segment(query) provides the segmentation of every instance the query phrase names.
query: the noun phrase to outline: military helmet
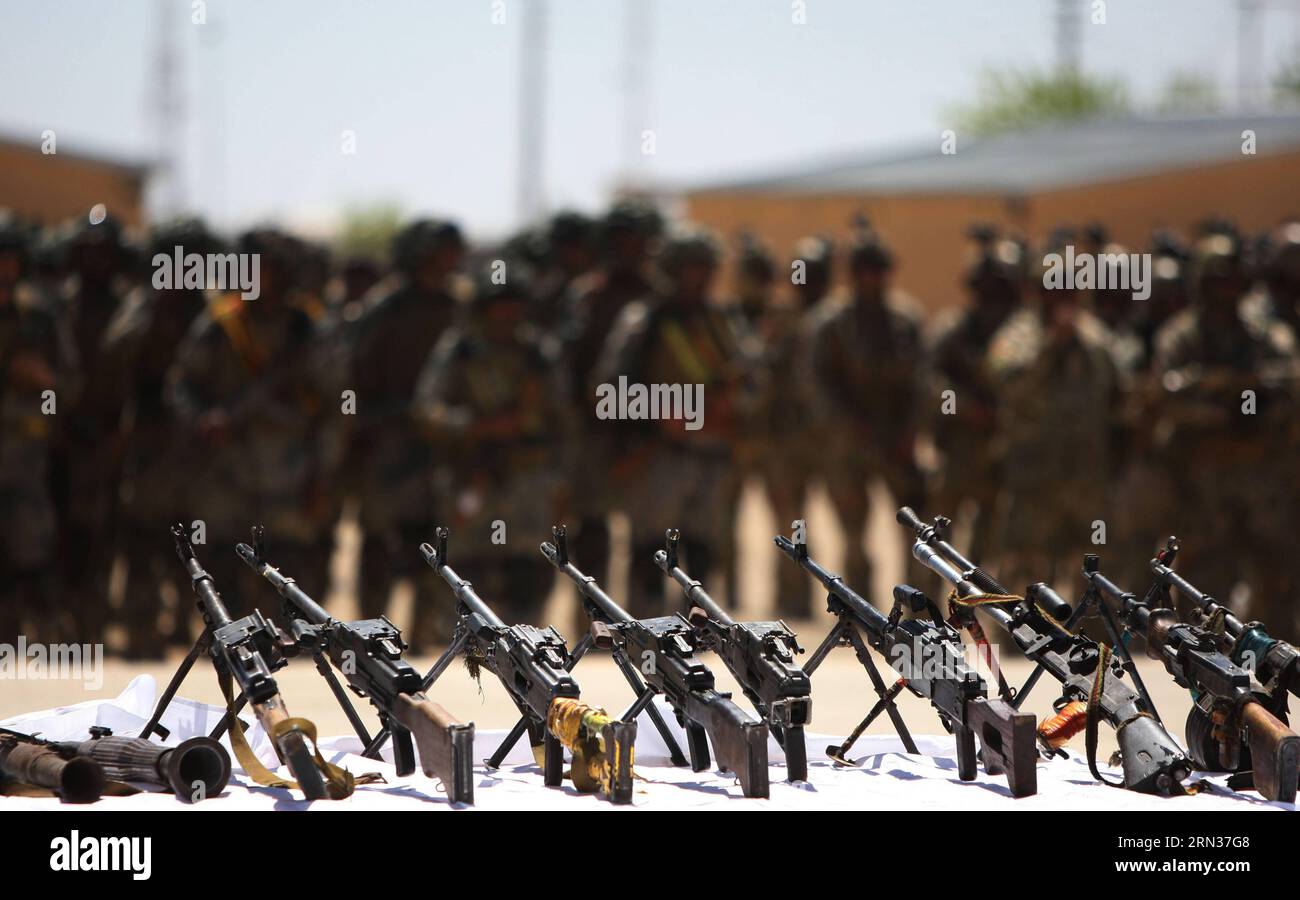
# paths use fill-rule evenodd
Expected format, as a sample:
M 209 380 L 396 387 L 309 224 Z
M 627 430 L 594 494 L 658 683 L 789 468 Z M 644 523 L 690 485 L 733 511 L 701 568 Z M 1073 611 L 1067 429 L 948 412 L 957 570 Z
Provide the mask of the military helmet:
M 656 237 L 663 232 L 663 220 L 658 210 L 650 203 L 642 200 L 628 199 L 616 202 L 605 215 L 600 224 L 600 229 L 603 236 L 608 237 L 619 233 L 636 232 L 648 237 Z
M 775 276 L 775 262 L 767 247 L 750 232 L 745 231 L 740 234 L 738 241 L 737 266 L 738 273 L 743 277 L 759 281 L 771 281 Z
M 1234 233 L 1212 231 L 1205 234 L 1196 241 L 1192 250 L 1191 272 L 1193 280 L 1241 278 L 1245 275 L 1245 263 L 1239 236 Z
M 392 241 L 391 252 L 394 268 L 406 274 L 413 273 L 430 254 L 445 247 L 465 248 L 466 244 L 458 225 L 448 220 L 426 218 L 416 220 L 408 224 L 397 233 Z
M 1264 276 L 1271 282 L 1300 285 L 1300 219 L 1292 219 L 1280 225 L 1269 234 L 1264 265 Z
M 160 253 L 171 255 L 177 246 L 182 247 L 185 253 L 196 253 L 203 254 L 221 252 L 223 243 L 209 230 L 204 222 L 198 218 L 183 218 L 156 226 L 150 233 L 148 248 L 150 258 Z
M 720 255 L 718 243 L 712 232 L 702 226 L 687 224 L 679 224 L 670 230 L 658 257 L 658 262 L 662 271 L 671 276 L 677 274 L 686 266 L 693 264 L 705 265 L 716 267 Z
M 545 235 L 546 244 L 551 247 L 561 244 L 586 243 L 592 239 L 595 229 L 595 224 L 591 218 L 577 211 L 565 210 L 552 216 L 546 228 Z
M 29 245 L 29 233 L 22 223 L 7 210 L 0 210 L 0 252 L 17 250 L 26 258 Z
M 532 301 L 532 271 L 528 266 L 520 262 L 511 262 L 498 259 L 484 261 L 483 265 L 476 270 L 472 278 L 472 295 L 475 306 L 483 307 L 501 300 L 512 300 L 526 303 Z
M 968 230 L 968 235 L 975 244 L 974 257 L 966 269 L 965 282 L 970 288 L 996 283 L 1020 285 L 1026 276 L 1026 248 L 1022 242 L 1000 235 L 993 225 L 986 223 L 977 223 Z
M 892 252 L 881 236 L 875 230 L 865 216 L 859 215 L 854 221 L 854 232 L 849 245 L 849 262 L 851 270 L 887 271 L 893 267 L 893 256 Z

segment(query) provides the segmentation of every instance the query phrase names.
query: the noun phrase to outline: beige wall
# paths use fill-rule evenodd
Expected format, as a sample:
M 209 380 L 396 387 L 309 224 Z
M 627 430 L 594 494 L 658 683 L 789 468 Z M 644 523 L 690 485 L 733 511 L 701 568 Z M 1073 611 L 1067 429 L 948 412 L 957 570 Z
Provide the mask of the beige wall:
M 44 155 L 37 148 L 0 142 L 0 207 L 49 223 L 86 216 L 95 204 L 104 203 L 109 213 L 128 225 L 139 225 L 142 221 L 142 177 L 138 170 L 60 153 Z
M 894 248 L 898 260 L 897 283 L 933 310 L 961 300 L 960 278 L 969 258 L 968 226 L 975 221 L 990 221 L 1015 229 L 1036 240 L 1061 222 L 1086 223 L 1097 219 L 1108 225 L 1114 239 L 1139 248 L 1145 247 L 1152 227 L 1165 226 L 1186 230 L 1209 215 L 1225 215 L 1251 231 L 1269 227 L 1288 214 L 1300 214 L 1300 152 L 1244 159 L 1220 165 L 1032 195 L 1022 200 L 994 195 L 902 195 L 898 196 L 802 195 L 702 191 L 685 196 L 688 217 L 717 229 L 727 240 L 744 227 L 765 239 L 785 265 L 797 238 L 822 231 L 834 237 L 841 247 L 849 236 L 852 217 L 860 211 L 866 214 Z

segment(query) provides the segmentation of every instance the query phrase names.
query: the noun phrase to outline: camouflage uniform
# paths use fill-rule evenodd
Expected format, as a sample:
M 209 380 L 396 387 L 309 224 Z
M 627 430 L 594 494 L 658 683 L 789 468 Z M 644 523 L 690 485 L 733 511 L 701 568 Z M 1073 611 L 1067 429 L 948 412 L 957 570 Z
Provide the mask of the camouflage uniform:
M 125 405 L 120 434 L 124 447 L 120 521 L 122 550 L 127 566 L 121 618 L 126 630 L 126 656 L 133 658 L 162 658 L 165 636 L 159 631 L 160 587 L 171 583 L 177 597 L 169 638 L 177 643 L 188 643 L 192 600 L 166 531 L 169 524 L 203 515 L 191 507 L 188 491 L 193 462 L 185 430 L 165 401 L 166 376 L 189 329 L 206 307 L 206 296 L 202 290 L 140 288 L 130 293 L 108 327 L 105 343 Z M 199 222 L 187 222 L 160 230 L 154 237 L 150 254 L 172 255 L 176 246 L 182 246 L 184 254 L 218 252 L 218 244 Z
M 830 284 L 834 247 L 827 239 L 807 237 L 795 247 L 792 264 L 802 264 L 801 277 L 795 282 L 793 296 L 784 302 L 776 301 L 765 310 L 757 329 L 763 352 L 763 366 L 769 376 L 763 380 L 760 415 L 763 447 L 757 462 L 780 530 L 788 532 L 796 520 L 807 520 L 807 495 L 823 467 L 823 450 L 812 415 L 814 390 L 808 378 L 809 369 L 800 362 L 807 356 L 813 308 L 825 297 Z M 812 598 L 824 594 L 819 583 L 791 565 L 777 565 L 777 615 L 794 619 L 808 618 L 813 612 Z
M 201 466 L 191 454 L 187 469 L 191 520 L 201 520 L 206 526 L 206 541 L 214 548 L 204 562 L 225 594 L 248 610 L 267 590 L 233 553 L 234 542 L 248 539 L 250 525 L 265 525 L 270 558 L 314 597 L 323 602 L 328 581 L 328 561 L 319 557 L 319 538 L 325 517 L 320 486 L 325 462 L 320 430 L 327 416 L 335 415 L 335 399 L 321 395 L 316 356 L 318 333 L 305 304 L 296 300 L 289 284 L 293 272 L 292 249 L 276 231 L 254 231 L 240 239 L 239 252 L 260 254 L 261 296 L 245 301 L 236 294 L 221 295 L 198 317 L 167 376 L 167 402 L 189 432 L 190 451 L 201 450 Z
M 413 577 L 416 593 L 416 621 L 408 636 L 416 650 L 431 639 L 448 637 L 431 631 L 444 618 L 429 618 L 443 597 L 431 571 L 420 561 L 416 548 L 430 537 L 435 507 L 430 476 L 435 460 L 432 447 L 410 416 L 417 380 L 434 346 L 459 315 L 462 305 L 454 275 L 464 255 L 464 242 L 456 225 L 423 219 L 408 226 L 395 238 L 393 256 L 398 273 L 395 283 L 385 284 L 355 324 L 350 376 L 357 396 L 357 412 L 349 440 L 347 467 L 357 475 L 363 537 L 359 583 L 362 614 L 370 618 L 385 612 L 393 583 L 404 576 Z
M 998 407 L 997 444 L 1002 457 L 1004 490 L 997 519 L 1006 583 L 1013 591 L 1035 581 L 1055 582 L 1058 577 L 1074 573 L 1084 552 L 1091 550 L 1092 522 L 1108 519 L 1107 486 L 1111 471 L 1110 420 L 1118 389 L 1115 367 L 1105 343 L 1105 327 L 1081 307 L 1073 291 L 1040 289 L 1035 305 L 1012 316 L 992 338 L 987 364 Z
M 48 627 L 62 615 L 61 626 L 71 629 L 71 613 L 55 600 L 56 514 L 50 487 L 50 444 L 54 421 L 42 411 L 42 391 L 59 389 L 60 347 L 54 320 L 23 284 L 26 239 L 21 229 L 10 219 L 0 217 L 0 502 L 5 510 L 0 533 L 0 642 L 13 643 L 21 632 L 34 642 L 66 636 Z
M 881 477 L 897 502 L 918 507 L 924 499 L 923 479 L 913 453 L 917 427 L 921 353 L 921 317 L 914 303 L 905 295 L 886 286 L 893 256 L 875 233 L 863 225 L 850 248 L 851 292 L 846 296 L 831 296 L 815 312 L 807 361 L 818 404 L 819 429 L 825 438 L 825 476 L 830 496 L 846 540 L 846 579 L 869 590 L 872 568 L 863 545 L 869 514 L 868 483 Z
M 578 449 L 573 455 L 573 478 L 580 479 L 584 490 L 575 493 L 573 515 L 577 524 L 570 539 L 575 558 L 585 571 L 603 582 L 608 578 L 610 539 L 608 516 L 625 506 L 609 473 L 614 461 L 609 429 L 595 419 L 594 372 L 616 321 L 629 304 L 646 297 L 655 289 L 647 270 L 652 243 L 662 229 L 659 216 L 652 208 L 636 202 L 622 202 L 614 206 L 600 222 L 598 237 L 601 265 L 597 270 L 574 280 L 563 303 L 564 323 L 558 333 L 563 341 L 562 354 L 575 407 L 580 411 Z M 585 628 L 585 619 L 575 610 L 575 622 Z
M 977 227 L 971 233 L 977 244 L 977 254 L 965 277 L 972 301 L 969 307 L 937 318 L 926 336 L 929 391 L 926 401 L 930 429 L 940 462 L 928 486 L 930 500 L 926 507 L 955 518 L 965 502 L 972 506 L 970 547 L 973 559 L 986 559 L 991 549 L 991 518 L 1001 484 L 1001 463 L 996 452 L 997 396 L 985 365 L 990 341 L 998 329 L 1021 305 L 1025 270 L 1024 247 L 1016 241 L 998 236 L 991 228 Z M 952 413 L 945 414 L 944 391 L 954 391 Z
M 703 385 L 703 427 L 690 432 L 679 419 L 633 420 L 604 423 L 616 440 L 616 460 L 611 475 L 631 515 L 631 555 L 629 608 L 636 617 L 662 614 L 664 580 L 653 559 L 668 527 L 679 527 L 688 564 L 703 577 L 719 559 L 718 550 L 726 536 L 725 489 L 736 429 L 755 402 L 750 370 L 723 315 L 707 301 L 717 262 L 717 247 L 706 233 L 685 228 L 667 242 L 660 261 L 667 287 L 647 300 L 629 305 L 615 325 L 597 371 L 601 382 L 615 386 L 623 376 L 629 385 Z
M 526 321 L 529 298 L 517 275 L 507 285 L 481 281 L 466 322 L 443 335 L 419 376 L 413 414 L 438 445 L 440 463 L 435 478 L 435 506 L 454 534 L 454 568 L 472 582 L 506 622 L 538 622 L 554 580 L 553 570 L 537 551 L 537 544 L 563 516 L 569 466 L 563 455 L 571 448 L 569 390 L 551 344 Z M 437 598 L 440 618 L 449 619 L 452 608 L 444 593 Z
M 1165 393 L 1158 429 L 1184 512 L 1168 531 L 1186 536 L 1185 568 L 1190 579 L 1227 600 L 1238 581 L 1250 587 L 1249 615 L 1265 621 L 1279 635 L 1295 636 L 1294 577 L 1285 561 L 1293 550 L 1292 511 L 1287 488 L 1294 478 L 1294 456 L 1287 453 L 1296 405 L 1296 352 L 1294 331 L 1278 318 L 1252 324 L 1242 316 L 1242 298 L 1249 284 L 1239 241 L 1228 233 L 1210 233 L 1197 242 L 1193 263 L 1193 305 L 1169 321 L 1157 336 L 1154 373 Z M 1243 391 L 1253 391 L 1257 411 L 1245 415 Z
M 97 224 L 85 224 L 72 239 L 69 253 L 73 277 L 68 285 L 59 319 L 66 360 L 70 370 L 67 396 L 60 396 L 54 478 L 56 504 L 59 511 L 62 578 L 69 602 L 74 606 L 82 641 L 99 641 L 110 616 L 108 596 L 110 568 L 114 554 L 115 516 L 123 447 L 119 427 L 123 404 L 121 387 L 105 342 L 110 321 L 117 313 L 125 292 L 121 278 L 128 266 L 128 255 L 119 223 L 109 217 Z

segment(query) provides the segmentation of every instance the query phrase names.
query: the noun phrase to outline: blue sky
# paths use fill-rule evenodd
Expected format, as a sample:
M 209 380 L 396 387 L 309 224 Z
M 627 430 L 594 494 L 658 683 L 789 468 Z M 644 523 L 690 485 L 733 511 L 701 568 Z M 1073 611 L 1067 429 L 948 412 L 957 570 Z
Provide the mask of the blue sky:
M 322 229 L 344 207 L 388 201 L 407 211 L 453 214 L 477 235 L 500 233 L 516 219 L 516 145 L 519 45 L 526 0 L 504 0 L 505 24 L 493 24 L 493 0 L 350 2 L 343 0 L 207 0 L 205 26 L 190 23 L 191 0 L 0 2 L 0 134 L 37 141 L 43 129 L 55 129 L 62 148 L 146 158 L 161 140 L 149 119 L 148 91 L 161 15 L 167 13 L 181 64 L 187 125 L 176 139 L 188 204 L 227 226 L 274 219 Z M 674 184 L 728 178 L 819 155 L 937 138 L 947 109 L 973 95 L 977 73 L 987 66 L 1048 66 L 1055 57 L 1051 0 L 806 0 L 807 25 L 792 25 L 790 0 L 651 0 L 645 43 L 646 127 L 656 133 L 656 154 L 641 161 L 644 176 Z M 618 181 L 626 158 L 622 91 L 625 0 L 549 0 L 545 188 L 549 204 L 596 208 Z M 1087 72 L 1126 79 L 1136 100 L 1153 100 L 1173 73 L 1191 72 L 1213 79 L 1230 95 L 1236 83 L 1236 0 L 1108 0 L 1105 25 L 1083 25 L 1082 61 Z M 1275 4 L 1263 16 L 1264 71 L 1274 67 L 1300 45 L 1300 4 Z M 344 129 L 356 132 L 356 155 L 339 152 Z

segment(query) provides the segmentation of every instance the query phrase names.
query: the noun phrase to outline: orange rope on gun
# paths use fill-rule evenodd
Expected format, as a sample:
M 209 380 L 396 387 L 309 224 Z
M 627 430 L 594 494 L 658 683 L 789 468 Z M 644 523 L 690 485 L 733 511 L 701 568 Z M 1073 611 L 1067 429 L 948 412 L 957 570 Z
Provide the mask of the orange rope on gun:
M 611 794 L 614 774 L 621 761 L 616 754 L 627 752 L 629 765 L 633 763 L 632 748 L 606 747 L 602 735 L 603 727 L 615 721 L 605 711 L 572 698 L 556 698 L 551 702 L 547 716 L 547 729 L 574 755 L 571 776 L 576 788 L 583 792 L 594 792 L 600 790 Z
M 959 629 L 963 627 L 969 632 L 984 662 L 997 681 L 1002 699 L 1012 701 L 1012 693 L 995 658 L 992 645 L 981 625 L 971 612 L 979 606 L 1022 601 L 1023 596 L 1008 594 L 984 594 L 961 597 L 954 588 L 946 599 L 950 609 L 961 610 L 965 615 L 954 614 L 950 619 L 949 624 Z
M 1086 727 L 1087 715 L 1087 702 L 1076 700 L 1068 703 L 1053 716 L 1040 724 L 1038 734 L 1043 743 L 1055 751 L 1061 747 Z

